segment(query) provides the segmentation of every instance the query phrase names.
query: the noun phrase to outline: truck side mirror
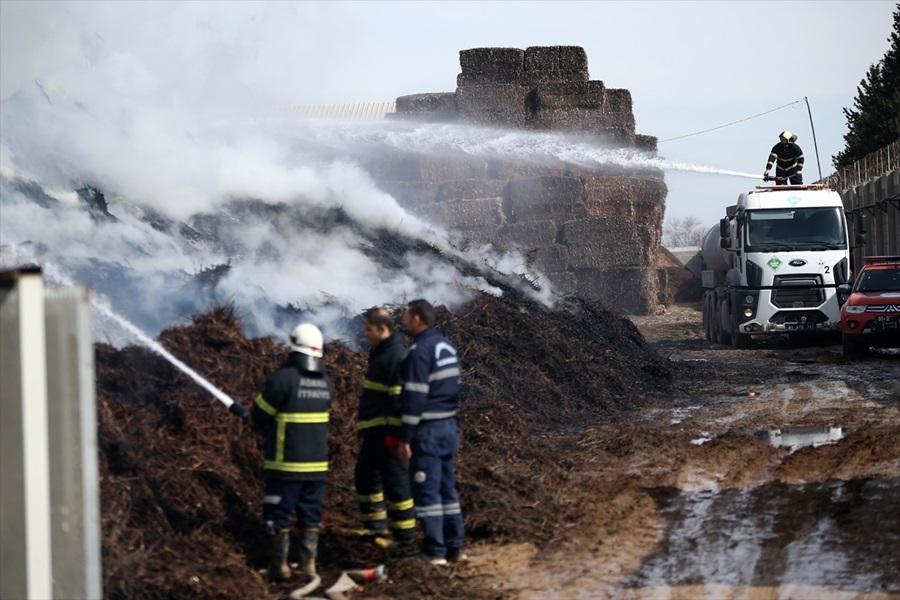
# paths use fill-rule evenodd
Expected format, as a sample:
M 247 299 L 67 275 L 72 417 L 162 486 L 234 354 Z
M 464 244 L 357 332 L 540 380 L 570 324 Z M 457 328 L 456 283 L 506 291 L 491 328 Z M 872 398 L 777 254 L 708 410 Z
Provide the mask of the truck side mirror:
M 843 305 L 847 300 L 851 294 L 851 287 L 849 283 L 845 283 L 837 285 L 837 293 L 839 304 Z
M 856 233 L 856 242 L 858 246 L 863 246 L 866 244 L 867 238 L 867 234 L 864 232 L 860 233 Z
M 723 248 L 728 249 L 732 247 L 732 240 L 730 236 L 729 226 L 731 221 L 726 217 L 721 219 L 719 223 L 720 243 L 720 247 Z
M 719 223 L 719 227 L 720 237 L 725 238 L 730 238 L 729 231 L 729 226 L 730 222 L 728 218 L 722 218 Z
M 863 212 L 859 212 L 857 215 L 858 219 L 858 223 L 856 229 L 858 235 L 861 234 L 863 235 L 867 233 L 868 229 L 868 215 Z

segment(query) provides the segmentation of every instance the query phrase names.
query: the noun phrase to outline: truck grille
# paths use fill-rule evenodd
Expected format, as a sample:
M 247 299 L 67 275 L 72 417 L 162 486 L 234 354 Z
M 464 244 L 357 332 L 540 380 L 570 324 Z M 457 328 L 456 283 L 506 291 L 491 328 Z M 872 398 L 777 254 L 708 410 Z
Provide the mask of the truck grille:
M 774 282 L 774 288 L 772 296 L 772 303 L 779 308 L 803 308 L 820 306 L 825 300 L 824 290 L 820 287 L 822 283 L 819 277 L 801 276 L 776 276 Z

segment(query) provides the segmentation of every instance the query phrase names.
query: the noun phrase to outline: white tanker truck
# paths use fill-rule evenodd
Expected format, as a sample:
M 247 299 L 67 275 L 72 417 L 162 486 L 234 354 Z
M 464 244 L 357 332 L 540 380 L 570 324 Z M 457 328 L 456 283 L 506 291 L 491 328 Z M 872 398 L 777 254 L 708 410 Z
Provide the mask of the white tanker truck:
M 725 217 L 705 235 L 702 246 L 703 320 L 706 340 L 743 349 L 750 344 L 753 336 L 776 334 L 800 335 L 815 334 L 835 334 L 841 331 L 840 306 L 836 286 L 852 281 L 847 223 L 839 194 L 823 185 L 760 186 L 739 196 L 737 204 L 727 208 Z

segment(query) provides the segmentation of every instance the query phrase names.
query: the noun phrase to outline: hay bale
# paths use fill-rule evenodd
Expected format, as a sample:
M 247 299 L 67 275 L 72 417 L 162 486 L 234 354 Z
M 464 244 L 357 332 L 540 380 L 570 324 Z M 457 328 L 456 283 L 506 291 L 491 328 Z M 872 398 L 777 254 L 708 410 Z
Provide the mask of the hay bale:
M 420 214 L 429 218 L 432 222 L 436 222 L 453 229 L 472 229 L 480 227 L 490 227 L 493 235 L 499 227 L 505 223 L 505 218 L 502 211 L 502 198 L 489 198 L 487 199 L 459 200 L 448 200 L 430 205 L 424 205 L 419 208 Z
M 449 92 L 445 93 L 426 93 L 401 96 L 396 99 L 396 111 L 399 113 L 421 113 L 450 112 L 454 113 L 457 111 L 456 96 L 455 92 Z
M 548 219 L 561 222 L 587 217 L 587 211 L 580 199 L 582 194 L 582 182 L 576 178 L 543 176 L 539 177 L 512 180 L 509 185 L 509 197 L 510 217 L 512 222 L 540 221 Z
M 663 180 L 632 177 L 610 176 L 600 176 L 584 179 L 584 199 L 596 202 L 602 202 L 623 199 L 646 205 L 654 205 L 663 201 L 667 193 L 667 188 Z
M 633 114 L 633 101 L 629 90 L 625 89 L 607 89 L 605 102 L 604 104 L 611 113 L 616 114 Z
M 483 47 L 464 50 L 460 51 L 460 63 L 462 74 L 492 75 L 502 77 L 507 77 L 522 74 L 524 67 L 524 57 L 525 53 L 522 49 L 511 48 Z
M 467 179 L 463 180 L 445 181 L 439 184 L 437 195 L 437 201 L 460 199 L 492 198 L 503 197 L 505 194 L 507 185 L 506 181 L 494 179 Z
M 521 83 L 529 87 L 533 87 L 543 84 L 548 84 L 572 82 L 585 82 L 589 80 L 589 74 L 587 69 L 580 71 L 552 70 L 526 71 L 523 76 Z
M 549 219 L 559 222 L 565 222 L 588 217 L 586 207 L 580 202 L 541 202 L 525 203 L 512 201 L 510 207 L 510 220 L 514 223 L 520 223 L 534 221 L 540 221 Z
M 574 270 L 614 268 L 625 267 L 641 267 L 646 263 L 643 247 L 637 239 L 624 239 L 614 240 L 601 238 L 594 242 L 578 244 L 572 244 L 568 245 L 569 267 Z
M 589 78 L 587 56 L 583 48 L 575 46 L 537 46 L 527 48 L 525 54 L 523 83 L 531 87 L 543 84 L 570 82 L 586 82 Z
M 535 268 L 543 272 L 561 272 L 569 269 L 570 261 L 569 249 L 565 246 L 557 244 L 539 248 L 530 254 L 532 260 L 530 264 Z
M 560 236 L 562 243 L 570 246 L 578 244 L 611 243 L 633 239 L 635 235 L 634 224 L 631 218 L 622 216 L 613 217 L 592 217 L 566 222 L 560 226 Z
M 641 179 L 633 177 L 598 177 L 585 179 L 584 202 L 589 214 L 594 217 L 602 217 L 618 215 L 630 217 L 636 225 L 660 229 L 662 223 L 667 191 L 664 181 L 655 179 Z
M 460 115 L 459 122 L 478 127 L 512 129 L 523 129 L 525 124 L 525 110 L 508 109 L 500 111 L 471 112 Z
M 656 306 L 656 272 L 652 272 L 653 282 L 648 284 L 647 277 L 644 271 L 638 268 L 624 268 L 594 269 L 583 270 L 577 273 L 578 280 L 576 294 L 581 297 L 599 300 L 611 309 L 625 313 L 638 315 L 649 314 Z
M 385 148 L 375 156 L 370 156 L 360 161 L 360 165 L 368 172 L 375 181 L 417 181 L 421 179 L 421 170 L 418 158 L 411 153 Z
M 606 90 L 602 81 L 570 81 L 562 83 L 552 83 L 542 84 L 535 87 L 531 96 L 534 101 L 535 110 L 552 109 L 572 109 L 576 108 L 603 109 L 606 102 Z
M 581 46 L 533 46 L 525 49 L 523 59 L 523 66 L 525 71 L 570 71 L 579 72 L 588 70 L 588 64 L 586 52 Z
M 457 105 L 460 113 L 467 113 L 489 111 L 502 111 L 512 109 L 524 112 L 525 99 L 530 90 L 526 87 L 514 84 L 497 84 L 475 85 L 458 89 L 456 93 Z
M 521 223 L 508 223 L 497 232 L 500 240 L 527 250 L 555 245 L 557 234 L 557 226 L 555 222 L 547 220 Z
M 437 183 L 416 181 L 415 182 L 403 181 L 378 181 L 378 187 L 385 192 L 389 194 L 397 201 L 399 205 L 408 210 L 425 205 L 431 205 L 435 203 L 438 186 Z
M 657 265 L 658 259 L 658 249 L 661 245 L 662 229 L 662 223 L 660 219 L 656 224 L 648 225 L 637 224 L 635 234 L 635 238 L 645 250 L 644 254 L 645 258 L 644 264 L 651 266 Z
M 514 161 L 507 159 L 494 159 L 488 161 L 488 177 L 493 179 L 506 180 L 544 176 L 568 176 L 571 166 L 557 158 L 547 158 L 540 162 L 520 161 Z
M 576 293 L 578 284 L 577 276 L 573 273 L 568 271 L 560 271 L 556 272 L 547 272 L 542 274 L 548 279 L 552 290 L 561 295 L 572 295 Z
M 466 154 L 460 153 L 445 155 L 415 155 L 420 180 L 430 182 L 438 182 L 450 180 L 487 179 L 487 164 L 486 160 Z
M 581 180 L 573 177 L 539 176 L 540 177 L 525 178 L 509 181 L 509 195 L 512 202 L 521 204 L 554 202 L 561 203 L 572 203 L 580 201 L 583 193 L 583 184 Z
M 555 109 L 541 109 L 532 112 L 526 122 L 526 129 L 535 130 L 542 130 L 563 131 L 609 138 L 610 129 L 606 113 L 601 109 L 577 108 L 557 108 Z M 630 145 L 630 139 L 629 134 L 621 135 L 618 130 L 613 130 L 615 134 L 614 138 L 616 146 Z
M 616 198 L 609 200 L 598 201 L 586 196 L 584 201 L 589 217 L 604 217 L 623 216 L 635 220 L 635 208 L 633 202 L 625 198 Z
M 455 91 L 446 93 L 434 93 L 418 94 L 398 97 L 396 101 L 396 112 L 386 114 L 386 119 L 411 121 L 434 122 L 440 123 L 449 122 L 456 122 L 458 118 L 458 111 Z
M 658 148 L 658 137 L 644 134 L 635 134 L 635 148 L 653 155 L 653 156 L 657 156 Z
M 387 113 L 384 118 L 390 121 L 416 122 L 423 123 L 455 123 L 459 121 L 458 113 L 443 113 L 439 112 L 427 113 L 401 113 L 395 112 L 393 113 Z
M 496 233 L 496 228 L 484 226 L 483 227 L 475 226 L 467 226 L 459 228 L 453 228 L 453 235 L 456 246 L 463 250 L 470 248 L 474 246 L 478 247 L 486 245 L 494 245 L 494 240 Z

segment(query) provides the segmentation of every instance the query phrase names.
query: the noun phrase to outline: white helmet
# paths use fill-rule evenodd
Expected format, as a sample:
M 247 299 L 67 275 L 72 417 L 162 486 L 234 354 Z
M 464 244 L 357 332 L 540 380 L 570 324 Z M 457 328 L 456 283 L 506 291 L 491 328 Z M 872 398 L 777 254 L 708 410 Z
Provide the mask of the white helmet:
M 788 130 L 784 130 L 780 135 L 779 133 L 779 138 L 782 138 L 792 143 L 792 142 L 796 141 L 797 138 L 798 137 Z
M 310 323 L 302 323 L 294 328 L 290 333 L 286 341 L 286 345 L 289 351 L 304 354 L 316 358 L 322 358 L 324 344 L 323 335 L 319 329 L 314 325 Z

